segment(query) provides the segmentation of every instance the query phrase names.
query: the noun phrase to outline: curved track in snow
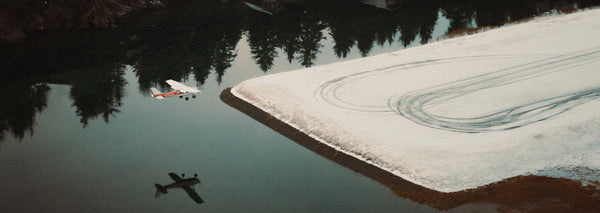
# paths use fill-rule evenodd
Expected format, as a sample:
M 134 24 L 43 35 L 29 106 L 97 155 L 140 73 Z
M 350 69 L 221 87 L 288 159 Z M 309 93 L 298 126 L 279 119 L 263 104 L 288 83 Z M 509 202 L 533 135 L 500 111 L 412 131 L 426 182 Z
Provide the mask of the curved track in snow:
M 334 79 L 320 86 L 314 93 L 315 98 L 342 109 L 350 110 L 364 113 L 389 115 L 394 113 L 422 125 L 433 128 L 457 132 L 476 133 L 480 132 L 501 131 L 520 127 L 551 118 L 589 101 L 600 98 L 600 46 L 576 52 L 562 55 L 489 55 L 448 58 L 415 62 L 362 72 Z M 515 105 L 503 107 L 481 113 L 463 113 L 459 115 L 440 114 L 431 109 L 448 107 L 457 100 L 486 90 L 492 92 L 516 85 L 524 86 L 529 81 L 543 80 L 544 76 L 576 70 L 583 66 L 593 66 L 598 67 L 591 70 L 597 78 L 594 85 L 575 89 L 566 89 L 558 94 L 554 93 L 549 97 L 538 97 L 530 98 L 525 102 L 516 100 Z M 388 91 L 384 93 L 387 97 L 380 97 L 375 101 L 363 101 L 358 97 L 353 97 L 347 92 L 340 92 L 349 87 L 361 84 L 370 79 L 397 77 L 400 72 L 405 72 L 412 69 L 438 69 L 442 66 L 467 64 L 465 69 L 469 69 L 469 63 L 497 63 L 501 61 L 519 60 L 527 57 L 527 63 L 519 63 L 471 77 L 453 81 L 422 89 L 406 92 L 397 93 L 403 85 L 395 85 Z M 561 85 L 547 85 L 551 87 L 561 87 Z

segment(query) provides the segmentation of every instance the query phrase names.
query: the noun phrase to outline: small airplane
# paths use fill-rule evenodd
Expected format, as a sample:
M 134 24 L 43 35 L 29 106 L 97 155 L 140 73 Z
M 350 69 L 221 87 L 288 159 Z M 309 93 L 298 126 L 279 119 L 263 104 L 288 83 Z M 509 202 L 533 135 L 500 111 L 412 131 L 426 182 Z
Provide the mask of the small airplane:
M 197 194 L 193 187 L 194 185 L 199 184 L 200 184 L 200 180 L 197 177 L 197 173 L 196 175 L 195 173 L 193 178 L 188 178 L 184 179 L 180 177 L 176 174 L 172 172 L 168 174 L 175 182 L 164 186 L 157 183 L 155 185 L 156 189 L 155 198 L 157 198 L 162 194 L 167 194 L 167 189 L 178 188 L 182 188 L 196 203 L 200 204 L 204 203 L 204 202 L 201 197 Z M 182 174 L 182 177 L 185 177 L 185 174 Z
M 191 87 L 179 82 L 169 79 L 165 81 L 171 86 L 171 88 L 175 90 L 170 92 L 165 93 L 161 93 L 158 89 L 154 88 L 155 87 L 150 88 L 153 97 L 159 99 L 163 99 L 167 97 L 178 96 L 183 99 L 185 95 L 185 100 L 188 101 L 189 99 L 190 94 L 192 98 L 196 98 L 196 94 L 202 93 L 199 89 L 195 87 Z

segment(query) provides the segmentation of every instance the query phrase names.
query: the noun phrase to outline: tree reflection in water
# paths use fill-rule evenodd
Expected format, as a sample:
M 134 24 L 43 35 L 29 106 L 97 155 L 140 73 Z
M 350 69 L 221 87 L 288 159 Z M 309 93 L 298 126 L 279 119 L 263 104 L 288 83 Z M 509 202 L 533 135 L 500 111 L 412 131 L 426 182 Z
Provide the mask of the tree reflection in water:
M 367 56 L 374 46 L 398 43 L 405 47 L 416 41 L 424 44 L 432 40 L 432 33 L 439 14 L 450 20 L 449 32 L 475 27 L 502 25 L 508 21 L 518 20 L 561 8 L 582 8 L 600 4 L 598 0 L 556 0 L 534 1 L 506 0 L 451 0 L 399 1 L 390 9 L 382 9 L 365 4 L 359 1 L 325 0 L 304 1 L 296 0 L 280 0 L 272 3 L 278 8 L 272 15 L 252 10 L 240 1 L 225 3 L 218 1 L 184 1 L 164 8 L 115 21 L 119 28 L 94 29 L 44 34 L 31 34 L 29 40 L 16 44 L 4 44 L 0 52 L 0 90 L 4 97 L 11 97 L 11 101 L 3 101 L 0 107 L 0 139 L 8 131 L 18 138 L 23 138 L 27 131 L 33 134 L 34 116 L 44 110 L 49 89 L 46 83 L 72 84 L 70 95 L 84 128 L 92 118 L 102 117 L 106 122 L 120 110 L 125 82 L 123 68 L 125 64 L 133 65 L 142 93 L 149 94 L 149 88 L 157 85 L 165 89 L 167 79 L 184 80 L 192 73 L 198 85 L 204 85 L 210 74 L 214 74 L 219 84 L 237 56 L 236 44 L 245 35 L 254 61 L 264 73 L 272 69 L 276 57 L 287 57 L 288 62 L 308 67 L 313 66 L 322 46 L 321 42 L 327 33 L 332 39 L 334 54 L 340 58 L 346 57 L 355 46 L 362 56 Z M 286 55 L 279 56 L 278 50 Z
M 37 113 L 41 113 L 47 105 L 47 95 L 51 87 L 44 83 L 31 85 L 15 82 L 3 84 L 0 90 L 0 95 L 4 100 L 0 102 L 0 143 L 3 139 L 6 131 L 10 132 L 15 138 L 22 139 L 26 133 L 33 134 L 33 126 L 35 122 L 35 117 Z
M 109 116 L 121 111 L 117 110 L 122 104 L 121 100 L 124 95 L 123 88 L 126 82 L 123 77 L 124 73 L 124 66 L 117 64 L 116 66 L 108 67 L 98 67 L 94 69 L 87 70 L 85 75 L 82 75 L 77 81 L 71 81 L 72 86 L 70 92 L 71 97 L 73 100 L 73 104 L 76 108 L 76 115 L 80 117 L 80 120 L 84 127 L 88 125 L 88 120 L 101 116 L 107 124 L 109 121 Z M 111 70 L 110 73 L 106 71 Z

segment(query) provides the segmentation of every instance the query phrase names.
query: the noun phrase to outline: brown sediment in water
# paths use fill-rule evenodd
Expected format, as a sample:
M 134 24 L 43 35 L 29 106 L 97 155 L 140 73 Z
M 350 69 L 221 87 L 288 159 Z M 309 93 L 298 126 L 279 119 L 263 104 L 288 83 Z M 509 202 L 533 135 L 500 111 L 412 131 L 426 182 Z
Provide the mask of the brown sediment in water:
M 539 176 L 519 176 L 507 179 L 478 188 L 449 193 L 441 192 L 423 187 L 403 179 L 389 172 L 330 147 L 320 142 L 274 117 L 253 105 L 231 94 L 231 88 L 227 88 L 222 92 L 220 97 L 222 101 L 288 138 L 308 149 L 347 168 L 370 178 L 386 186 L 399 196 L 442 210 L 454 208 L 468 203 L 485 203 L 498 204 L 497 209 L 501 211 L 550 212 L 600 212 L 600 190 L 593 186 L 582 186 L 580 181 L 561 178 L 555 178 Z

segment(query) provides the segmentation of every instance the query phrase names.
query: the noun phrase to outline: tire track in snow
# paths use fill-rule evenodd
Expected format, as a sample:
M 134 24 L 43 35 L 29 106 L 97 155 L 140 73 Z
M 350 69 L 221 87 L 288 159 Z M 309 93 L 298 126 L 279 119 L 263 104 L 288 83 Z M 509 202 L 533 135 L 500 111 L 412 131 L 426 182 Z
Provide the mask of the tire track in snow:
M 589 101 L 600 98 L 600 87 L 587 88 L 576 91 L 568 91 L 563 94 L 552 97 L 547 97 L 484 114 L 464 117 L 457 117 L 435 114 L 427 110 L 437 106 L 441 106 L 452 100 L 471 94 L 504 86 L 521 83 L 527 80 L 533 80 L 553 73 L 573 70 L 578 67 L 600 62 L 600 48 L 596 47 L 574 53 L 562 55 L 486 55 L 448 58 L 414 62 L 362 72 L 334 79 L 320 86 L 314 93 L 315 98 L 339 108 L 360 112 L 381 115 L 388 115 L 394 113 L 422 125 L 433 128 L 457 132 L 473 133 L 509 130 L 551 118 Z M 456 63 L 518 59 L 524 57 L 536 59 L 535 61 L 492 71 L 485 74 L 410 92 L 393 95 L 387 98 L 387 103 L 360 103 L 346 99 L 340 94 L 340 90 L 349 85 L 368 78 L 382 78 L 391 73 L 402 72 L 412 69 Z M 598 78 L 600 81 L 600 69 L 598 69 Z

